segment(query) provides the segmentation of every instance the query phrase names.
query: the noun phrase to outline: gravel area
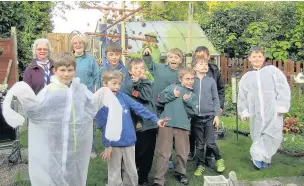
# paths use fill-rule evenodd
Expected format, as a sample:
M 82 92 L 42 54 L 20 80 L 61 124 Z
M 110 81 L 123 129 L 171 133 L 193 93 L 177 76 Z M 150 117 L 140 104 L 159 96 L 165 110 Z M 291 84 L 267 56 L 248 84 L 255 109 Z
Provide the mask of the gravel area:
M 4 154 L 0 154 L 0 173 L 1 177 L 0 182 L 0 186 L 15 186 L 15 182 L 16 176 L 20 173 L 21 175 L 27 174 L 28 169 L 28 165 L 26 164 L 22 164 L 22 163 L 10 166 L 8 163 L 7 158 L 8 157 Z M 20 176 L 22 177 L 24 176 Z

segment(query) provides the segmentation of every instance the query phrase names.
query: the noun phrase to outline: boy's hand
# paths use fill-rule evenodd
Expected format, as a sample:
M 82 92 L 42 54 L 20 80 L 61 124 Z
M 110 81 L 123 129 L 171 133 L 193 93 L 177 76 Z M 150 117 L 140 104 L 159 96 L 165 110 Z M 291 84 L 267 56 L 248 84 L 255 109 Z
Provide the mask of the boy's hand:
M 157 124 L 159 127 L 163 127 L 168 123 L 166 122 L 170 119 L 166 117 L 166 118 L 158 120 Z
M 152 52 L 150 48 L 146 48 L 143 52 L 143 55 L 148 56 L 152 54 Z
M 179 97 L 180 95 L 180 91 L 177 90 L 177 87 L 175 87 L 173 91 L 173 92 L 175 96 L 175 97 Z
M 145 74 L 141 74 L 139 77 L 139 79 L 143 80 L 147 79 L 146 75 Z
M 139 81 L 139 77 L 135 76 L 131 76 L 132 83 L 133 82 L 138 82 Z
M 112 147 L 106 147 L 104 151 L 103 153 L 102 151 L 101 155 L 100 153 L 102 160 L 110 160 L 112 155 Z
M 192 92 L 189 93 L 191 94 L 186 94 L 183 96 L 183 100 L 186 100 L 190 98 L 192 94 Z
M 219 126 L 220 121 L 218 116 L 215 116 L 213 122 L 213 124 L 217 129 Z

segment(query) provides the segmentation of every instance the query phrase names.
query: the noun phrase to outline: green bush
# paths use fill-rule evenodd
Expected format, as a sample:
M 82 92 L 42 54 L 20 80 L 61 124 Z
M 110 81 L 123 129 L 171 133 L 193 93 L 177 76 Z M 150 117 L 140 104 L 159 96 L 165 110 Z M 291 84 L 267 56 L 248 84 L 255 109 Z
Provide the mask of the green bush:
M 224 105 L 223 116 L 230 117 L 231 117 L 236 115 L 236 109 L 235 104 L 232 103 L 231 95 L 232 93 L 232 88 L 230 84 L 226 85 L 225 86 L 225 100 Z
M 296 153 L 304 152 L 304 137 L 300 135 L 290 134 L 284 134 L 284 139 L 282 145 L 282 150 L 287 152 Z

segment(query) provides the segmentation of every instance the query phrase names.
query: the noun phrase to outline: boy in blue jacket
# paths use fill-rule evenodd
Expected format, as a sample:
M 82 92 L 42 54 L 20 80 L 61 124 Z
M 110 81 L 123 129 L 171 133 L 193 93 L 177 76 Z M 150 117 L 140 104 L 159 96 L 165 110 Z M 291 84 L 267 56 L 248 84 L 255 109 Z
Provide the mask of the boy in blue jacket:
M 102 129 L 102 142 L 105 147 L 105 151 L 101 153 L 102 159 L 108 160 L 108 186 L 115 185 L 127 185 L 138 186 L 138 177 L 137 170 L 135 162 L 135 149 L 136 137 L 135 130 L 131 116 L 131 111 L 145 119 L 148 119 L 162 128 L 164 126 L 167 120 L 166 118 L 159 120 L 156 115 L 147 110 L 143 105 L 135 101 L 127 95 L 119 91 L 122 81 L 123 77 L 122 73 L 116 70 L 107 70 L 103 72 L 102 80 L 103 78 L 103 86 L 111 89 L 111 91 L 115 94 L 121 105 L 123 109 L 123 114 L 122 119 L 123 123 L 122 132 L 120 140 L 115 142 L 111 142 L 106 139 L 104 135 L 105 130 L 107 126 L 106 125 L 108 111 L 107 107 L 104 107 L 97 113 L 96 118 L 97 126 Z M 123 166 L 124 171 L 124 175 L 121 177 L 121 166 Z

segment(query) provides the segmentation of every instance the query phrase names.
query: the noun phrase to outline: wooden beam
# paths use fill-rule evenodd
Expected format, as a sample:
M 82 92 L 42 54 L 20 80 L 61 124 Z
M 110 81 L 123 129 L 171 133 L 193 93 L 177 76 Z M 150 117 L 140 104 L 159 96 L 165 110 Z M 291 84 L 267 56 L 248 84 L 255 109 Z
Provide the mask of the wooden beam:
M 121 35 L 106 34 L 102 34 L 91 32 L 86 32 L 83 34 L 87 35 L 91 35 L 103 37 L 119 38 L 121 38 Z M 139 40 L 144 41 L 148 41 L 144 38 L 136 37 L 129 36 L 125 36 L 126 39 Z
M 137 11 L 132 9 L 118 8 L 107 7 L 99 6 L 95 6 L 83 5 L 79 7 L 85 9 L 90 9 L 105 10 L 119 11 L 126 12 L 132 12 Z M 141 10 L 141 12 L 146 13 L 156 13 L 156 12 L 144 10 Z
M 15 59 L 13 59 L 15 63 L 14 65 L 15 71 L 15 78 L 16 78 L 15 80 L 16 82 L 19 81 L 19 77 L 18 64 L 19 64 L 18 59 L 18 53 L 17 46 L 18 48 L 17 39 L 17 34 L 16 27 L 11 27 L 11 35 L 13 47 L 13 58 Z
M 8 79 L 10 74 L 12 62 L 13 62 L 10 58 L 8 65 L 5 77 L 3 85 L 4 84 L 8 84 Z
M 105 30 L 101 31 L 102 32 L 106 31 L 107 30 L 115 25 L 120 22 L 131 16 L 137 12 L 143 9 L 145 7 L 141 7 L 137 9 L 133 12 L 124 16 L 120 19 L 116 21 L 107 27 Z

